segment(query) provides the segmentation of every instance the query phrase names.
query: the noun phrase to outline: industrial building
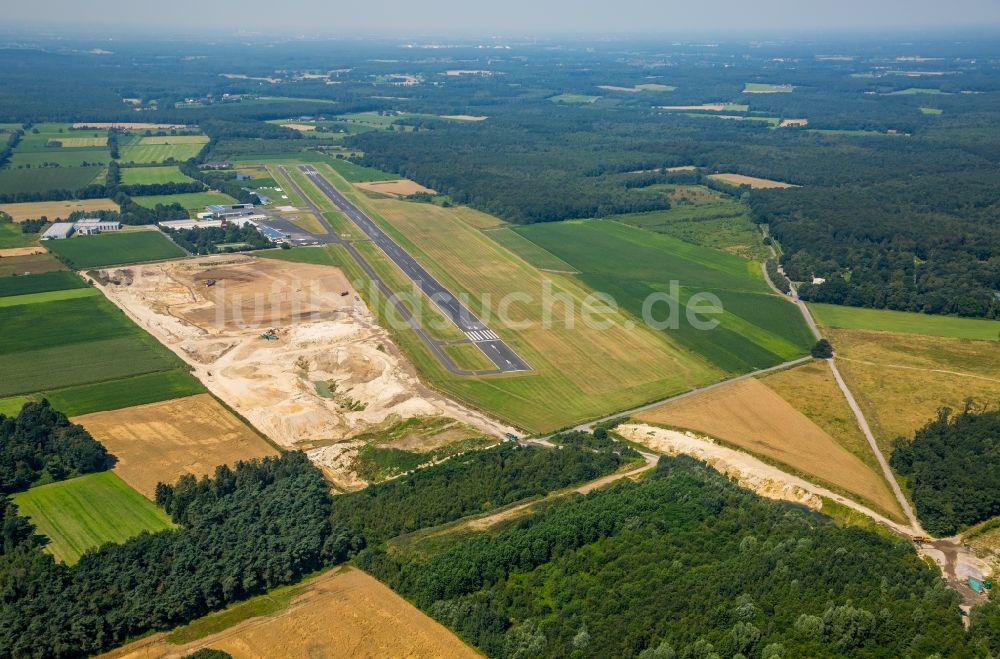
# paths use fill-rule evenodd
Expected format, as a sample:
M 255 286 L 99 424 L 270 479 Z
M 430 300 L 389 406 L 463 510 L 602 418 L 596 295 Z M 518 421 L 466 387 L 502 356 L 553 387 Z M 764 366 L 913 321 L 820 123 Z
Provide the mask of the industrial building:
M 88 218 L 77 221 L 74 225 L 75 232 L 79 235 L 94 235 L 106 232 L 116 232 L 121 230 L 122 226 L 120 222 L 116 221 L 112 221 L 95 218 Z
M 65 239 L 70 237 L 74 230 L 74 224 L 69 222 L 56 222 L 44 232 L 41 237 L 42 240 L 50 240 Z
M 241 204 L 225 205 L 210 205 L 206 207 L 206 211 L 214 218 L 235 218 L 254 214 L 254 204 L 246 203 Z

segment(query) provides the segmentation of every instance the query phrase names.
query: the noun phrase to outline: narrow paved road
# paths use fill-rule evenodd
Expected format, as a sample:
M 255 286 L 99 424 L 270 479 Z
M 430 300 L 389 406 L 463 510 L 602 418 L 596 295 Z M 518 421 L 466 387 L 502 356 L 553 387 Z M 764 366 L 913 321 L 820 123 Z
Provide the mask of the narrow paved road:
M 343 195 L 312 165 L 300 165 L 299 170 L 350 219 L 440 310 L 454 324 L 476 345 L 485 356 L 491 360 L 500 372 L 515 372 L 531 370 L 530 366 L 491 329 L 439 282 L 365 213 Z

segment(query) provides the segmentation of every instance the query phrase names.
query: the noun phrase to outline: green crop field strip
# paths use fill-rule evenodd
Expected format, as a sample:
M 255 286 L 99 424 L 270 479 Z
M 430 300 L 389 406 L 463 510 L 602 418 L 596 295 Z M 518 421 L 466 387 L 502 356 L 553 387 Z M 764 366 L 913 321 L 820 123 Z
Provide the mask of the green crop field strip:
M 358 165 L 347 160 L 341 159 L 330 159 L 325 161 L 345 179 L 350 182 L 355 183 L 389 180 L 395 180 L 401 178 L 397 175 L 388 173 L 375 169 Z
M 63 270 L 16 277 L 0 277 L 0 299 L 7 296 L 16 296 L 85 287 L 86 283 L 81 278 L 70 272 Z
M 205 393 L 207 389 L 184 368 L 167 371 L 157 372 L 123 378 L 118 380 L 77 386 L 44 393 L 53 406 L 68 416 L 74 416 L 96 412 L 113 410 Z
M 124 337 L 112 339 L 73 344 L 0 355 L 0 370 L 5 376 L 0 382 L 0 397 L 32 393 L 124 378 L 136 375 L 176 369 L 180 366 L 179 359 L 150 337 Z
M 158 231 L 138 231 L 134 232 L 113 233 L 81 237 L 49 242 L 49 249 L 71 263 L 73 268 L 88 268 L 175 258 L 184 256 L 183 250 Z
M 757 263 L 711 249 L 683 242 L 671 237 L 604 220 L 532 224 L 515 229 L 583 272 L 580 279 L 592 288 L 609 294 L 624 308 L 639 316 L 644 302 L 652 295 L 665 296 L 664 301 L 652 311 L 655 320 L 665 320 L 669 311 L 665 298 L 674 299 L 670 282 L 676 282 L 679 301 L 686 307 L 692 295 L 703 292 L 718 296 L 723 310 L 719 315 L 705 316 L 719 321 L 719 326 L 709 331 L 698 330 L 688 322 L 684 312 L 679 313 L 679 327 L 664 331 L 673 339 L 730 374 L 773 365 L 803 355 L 813 341 L 796 308 L 767 289 Z
M 70 289 L 25 294 L 21 295 L 0 297 L 0 308 L 11 307 L 22 305 L 100 296 L 101 295 L 98 290 L 91 288 L 74 288 Z
M 206 137 L 202 142 L 175 143 L 171 144 L 159 143 L 145 143 L 141 142 L 124 147 L 121 151 L 121 162 L 126 163 L 157 163 L 170 161 L 183 161 L 197 156 L 207 141 Z
M 126 185 L 149 185 L 171 183 L 186 183 L 194 180 L 181 172 L 178 166 L 164 166 L 162 167 L 134 167 L 121 169 L 121 184 Z
M 817 322 L 826 327 L 841 329 L 870 330 L 978 340 L 1000 340 L 1000 321 L 971 318 L 965 318 L 886 310 L 823 304 L 809 304 L 810 308 L 816 317 Z
M 556 103 L 577 104 L 590 104 L 596 102 L 601 96 L 570 93 L 563 93 L 549 98 L 548 100 Z
M 75 190 L 86 186 L 96 181 L 106 170 L 104 165 L 84 167 L 26 168 L 16 169 L 7 168 L 0 169 L 0 194 L 27 193 L 41 192 L 57 189 Z
M 4 328 L 4 341 L 0 343 L 0 354 L 6 354 L 105 339 L 141 335 L 141 330 L 136 326 L 113 304 L 102 297 L 87 297 L 80 299 L 43 301 L 32 304 L 0 307 L 0 327 Z M 77 289 L 90 292 L 93 288 Z M 44 296 L 50 293 L 31 294 Z
M 216 204 L 224 205 L 238 203 L 235 199 L 223 193 L 211 192 L 187 193 L 169 195 L 137 196 L 132 199 L 141 206 L 152 209 L 157 205 L 167 205 L 176 203 L 188 210 L 204 210 L 205 206 Z
M 76 562 L 85 551 L 108 542 L 120 543 L 145 531 L 154 532 L 172 528 L 173 524 L 165 512 L 140 495 L 112 472 L 102 472 L 36 487 L 13 496 L 21 515 L 27 516 L 50 541 L 48 548 L 60 561 L 71 564 Z

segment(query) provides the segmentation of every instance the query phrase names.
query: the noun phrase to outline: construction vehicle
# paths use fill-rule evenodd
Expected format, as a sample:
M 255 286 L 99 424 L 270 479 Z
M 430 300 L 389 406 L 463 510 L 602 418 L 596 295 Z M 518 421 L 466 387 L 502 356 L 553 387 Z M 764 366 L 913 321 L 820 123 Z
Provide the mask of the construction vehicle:
M 273 341 L 278 339 L 276 329 L 271 328 L 260 334 L 260 338 L 265 339 L 263 340 Z
M 205 286 L 208 287 L 214 286 L 216 284 L 216 280 L 214 279 L 209 279 L 205 280 Z
M 349 294 L 349 292 L 347 291 L 342 291 L 340 294 L 341 297 L 348 296 Z
M 515 442 L 519 440 L 518 436 L 514 434 L 510 433 L 505 433 L 505 437 L 506 441 L 508 441 Z

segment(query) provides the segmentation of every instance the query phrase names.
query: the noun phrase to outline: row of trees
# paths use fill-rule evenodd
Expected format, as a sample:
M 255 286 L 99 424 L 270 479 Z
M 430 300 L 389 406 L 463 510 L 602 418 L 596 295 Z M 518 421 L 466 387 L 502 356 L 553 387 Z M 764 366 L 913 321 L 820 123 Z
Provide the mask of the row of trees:
M 165 230 L 178 245 L 191 252 L 200 255 L 217 253 L 221 251 L 242 251 L 263 249 L 274 246 L 275 244 L 258 231 L 256 227 L 250 225 L 238 226 L 230 223 L 223 227 L 219 227 Z M 235 246 L 219 247 L 226 244 Z
M 960 414 L 942 408 L 936 418 L 916 432 L 913 439 L 898 438 L 889 462 L 897 471 L 907 477 L 918 516 L 926 529 L 936 535 L 951 535 L 964 528 L 1000 515 L 1000 410 L 977 409 L 970 401 Z
M 105 470 L 113 466 L 116 459 L 81 426 L 71 423 L 65 415 L 51 408 L 47 400 L 25 404 L 16 416 L 10 417 L 0 414 L 0 493 L 5 494 L 21 491 L 41 482 L 62 480 L 73 476 Z

